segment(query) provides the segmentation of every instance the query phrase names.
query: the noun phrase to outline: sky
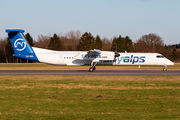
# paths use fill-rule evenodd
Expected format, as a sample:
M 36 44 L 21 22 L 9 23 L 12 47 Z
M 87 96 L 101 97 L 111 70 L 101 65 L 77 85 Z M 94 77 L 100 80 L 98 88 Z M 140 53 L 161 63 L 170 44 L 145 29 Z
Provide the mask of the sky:
M 48 35 L 53 36 L 54 33 L 63 35 L 73 30 L 75 31 L 78 30 L 83 34 L 85 32 L 90 32 L 95 38 L 97 34 L 102 38 L 109 38 L 118 37 L 120 34 L 122 37 L 129 36 L 132 40 L 134 42 L 142 36 L 150 33 L 154 33 L 160 36 L 163 40 L 166 45 L 175 44 L 180 44 L 180 0 L 0 0 L 0 38 L 4 38 L 8 36 L 5 32 L 5 29 L 24 29 L 26 33 L 30 33 L 34 40 L 37 40 L 38 35 Z

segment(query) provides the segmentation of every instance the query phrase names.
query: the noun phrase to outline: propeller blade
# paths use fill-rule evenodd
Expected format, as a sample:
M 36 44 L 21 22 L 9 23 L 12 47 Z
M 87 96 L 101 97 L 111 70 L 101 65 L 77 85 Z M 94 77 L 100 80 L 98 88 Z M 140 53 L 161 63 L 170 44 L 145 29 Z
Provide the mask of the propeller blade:
M 117 46 L 116 44 L 115 54 L 117 51 Z

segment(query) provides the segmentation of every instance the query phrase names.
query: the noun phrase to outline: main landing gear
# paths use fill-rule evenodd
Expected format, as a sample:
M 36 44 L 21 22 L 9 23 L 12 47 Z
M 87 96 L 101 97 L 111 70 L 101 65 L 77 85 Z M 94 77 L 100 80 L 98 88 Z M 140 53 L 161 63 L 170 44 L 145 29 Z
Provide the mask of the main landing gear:
M 89 69 L 89 72 L 91 72 L 95 71 L 96 67 L 95 67 L 97 63 L 98 62 L 93 63 L 92 61 L 91 66 Z

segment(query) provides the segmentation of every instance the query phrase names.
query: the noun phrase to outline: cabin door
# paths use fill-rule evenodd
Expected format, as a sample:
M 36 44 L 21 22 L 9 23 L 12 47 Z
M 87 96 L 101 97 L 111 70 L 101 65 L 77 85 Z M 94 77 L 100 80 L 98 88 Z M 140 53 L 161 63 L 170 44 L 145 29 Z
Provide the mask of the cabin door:
M 63 64 L 63 59 L 64 59 L 63 55 L 60 55 L 59 58 L 59 64 Z

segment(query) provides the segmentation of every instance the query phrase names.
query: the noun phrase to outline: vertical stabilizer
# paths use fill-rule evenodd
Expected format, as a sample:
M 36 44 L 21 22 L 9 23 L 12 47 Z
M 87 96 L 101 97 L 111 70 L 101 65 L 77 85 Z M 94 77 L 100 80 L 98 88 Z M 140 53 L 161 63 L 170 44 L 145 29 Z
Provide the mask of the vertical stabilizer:
M 14 56 L 17 57 L 31 60 L 38 61 L 38 60 L 32 48 L 28 43 L 23 35 L 24 31 L 25 30 L 17 29 L 6 29 L 6 31 L 8 34 L 9 38 L 11 42 L 11 44 L 13 48 L 15 53 Z

